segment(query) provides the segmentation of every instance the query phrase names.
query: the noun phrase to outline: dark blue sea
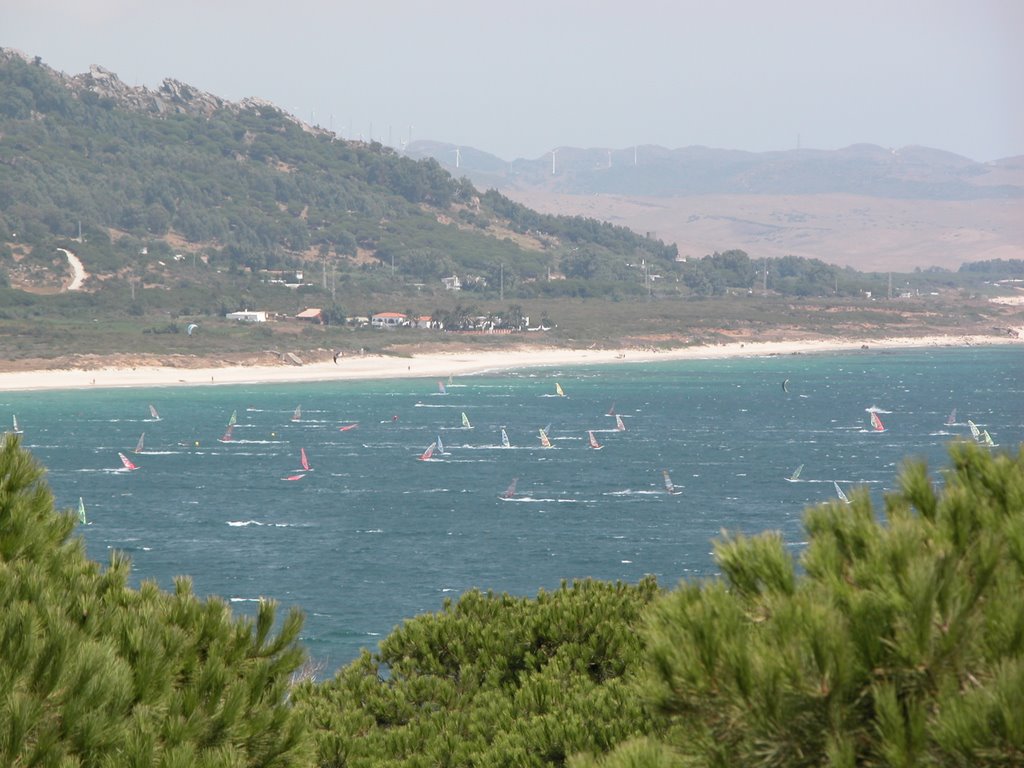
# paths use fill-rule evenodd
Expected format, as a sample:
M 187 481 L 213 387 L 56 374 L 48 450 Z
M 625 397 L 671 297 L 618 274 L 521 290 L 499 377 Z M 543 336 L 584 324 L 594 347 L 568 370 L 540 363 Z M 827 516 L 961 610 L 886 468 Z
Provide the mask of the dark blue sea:
M 92 558 L 106 564 L 113 549 L 131 555 L 134 584 L 150 579 L 169 590 L 176 575 L 190 575 L 197 595 L 220 595 L 244 615 L 264 596 L 306 612 L 303 643 L 330 675 L 408 618 L 439 608 L 471 587 L 528 596 L 578 577 L 629 581 L 653 573 L 663 586 L 715 574 L 711 542 L 723 530 L 750 533 L 777 529 L 796 552 L 804 543 L 801 516 L 807 506 L 836 500 L 835 482 L 847 495 L 867 491 L 878 509 L 904 458 L 923 458 L 936 475 L 946 465 L 948 441 L 970 438 L 968 419 L 989 432 L 1000 450 L 1016 451 L 1024 436 L 1024 356 L 1019 347 L 976 347 L 783 356 L 530 370 L 443 380 L 415 380 L 0 393 L 0 420 L 18 419 L 25 445 L 44 466 L 59 508 L 76 508 L 83 498 L 89 523 L 79 528 Z M 427 462 L 418 458 L 438 438 L 445 449 Z M 232 413 L 238 413 L 230 442 L 220 442 Z M 553 447 L 541 448 L 538 430 L 546 427 Z M 881 433 L 869 426 L 872 409 L 885 425 Z M 121 466 L 120 451 L 139 467 L 132 472 Z M 516 477 L 515 498 L 498 498 Z M 666 493 L 663 470 L 680 493 Z M 626 430 L 617 430 L 611 411 L 620 415 Z M 588 429 L 603 448 L 588 447 Z M 500 446 L 503 427 L 512 445 Z M 299 463 L 304 448 L 311 471 Z M 797 482 L 786 480 L 802 464 Z M 143 452 L 133 451 L 144 432 Z

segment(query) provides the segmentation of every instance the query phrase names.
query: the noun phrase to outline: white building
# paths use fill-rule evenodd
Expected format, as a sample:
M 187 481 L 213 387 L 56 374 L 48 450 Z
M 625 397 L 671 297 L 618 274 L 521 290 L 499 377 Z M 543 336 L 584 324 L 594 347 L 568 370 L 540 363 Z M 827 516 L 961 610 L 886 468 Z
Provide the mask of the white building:
M 242 322 L 267 322 L 267 311 L 255 311 L 245 310 L 242 311 L 227 313 L 225 318 Z

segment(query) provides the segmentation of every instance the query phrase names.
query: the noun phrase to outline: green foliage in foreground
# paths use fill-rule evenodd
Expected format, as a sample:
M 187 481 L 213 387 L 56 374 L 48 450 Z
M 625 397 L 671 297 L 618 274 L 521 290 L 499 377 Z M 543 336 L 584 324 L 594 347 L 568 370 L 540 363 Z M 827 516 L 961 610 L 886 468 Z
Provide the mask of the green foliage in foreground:
M 172 595 L 147 582 L 138 591 L 127 588 L 128 560 L 116 555 L 105 572 L 86 558 L 81 538 L 70 538 L 76 517 L 55 512 L 52 495 L 42 481 L 42 471 L 12 435 L 0 446 L 0 766 L 309 766 L 308 737 L 286 701 L 288 681 L 305 656 L 295 642 L 302 617 L 293 611 L 273 637 L 274 605 L 262 603 L 256 622 L 235 620 L 221 600 L 200 601 L 192 594 L 188 580 L 179 580 Z
M 419 617 L 400 627 L 382 643 L 379 655 L 365 654 L 331 681 L 317 686 L 306 683 L 292 698 L 316 730 L 321 766 L 561 766 L 569 755 L 582 751 L 604 752 L 628 738 L 649 732 L 654 721 L 628 683 L 628 672 L 639 667 L 642 646 L 637 631 L 644 607 L 659 594 L 655 580 L 648 577 L 635 586 L 591 581 L 576 582 L 531 600 L 471 591 L 438 614 Z
M 304 657 L 295 640 L 301 620 L 293 613 L 272 638 L 273 606 L 263 605 L 255 622 L 234 620 L 222 601 L 198 601 L 183 580 L 171 595 L 145 583 L 139 591 L 126 588 L 127 562 L 116 555 L 105 572 L 85 558 L 81 540 L 70 538 L 74 517 L 56 511 L 39 469 L 13 436 L 0 447 L 0 764 L 59 766 L 563 766 L 594 768 L 687 766 L 1007 766 L 1024 764 L 1024 455 L 995 455 L 970 443 L 953 444 L 942 486 L 936 487 L 923 464 L 908 462 L 879 522 L 867 493 L 807 511 L 808 546 L 796 560 L 776 534 L 724 539 L 715 546 L 722 577 L 663 593 L 650 577 L 633 586 L 582 580 L 529 599 L 471 591 L 438 613 L 412 619 L 329 681 L 286 687 Z
M 969 443 L 951 447 L 952 468 L 945 472 L 945 487 L 937 494 L 922 464 L 908 464 L 901 473 L 898 491 L 886 497 L 886 526 L 877 522 L 867 493 L 857 493 L 850 507 L 838 502 L 807 511 L 808 547 L 800 559 L 803 575 L 777 535 L 727 539 L 715 548 L 724 579 L 712 583 L 684 585 L 657 603 L 648 615 L 646 671 L 642 688 L 644 698 L 671 723 L 661 738 L 631 743 L 606 760 L 579 760 L 574 766 L 990 766 L 1024 765 L 1024 488 L 1024 454 L 993 457 Z

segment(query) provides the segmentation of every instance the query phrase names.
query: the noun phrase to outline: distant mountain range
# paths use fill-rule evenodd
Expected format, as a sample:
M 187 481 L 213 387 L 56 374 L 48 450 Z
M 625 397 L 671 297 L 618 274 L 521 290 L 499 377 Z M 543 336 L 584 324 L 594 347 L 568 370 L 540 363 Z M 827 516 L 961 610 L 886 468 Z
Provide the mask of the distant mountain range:
M 476 186 L 502 190 L 519 187 L 542 187 L 552 193 L 580 195 L 605 194 L 661 197 L 683 195 L 733 194 L 783 195 L 852 194 L 905 199 L 956 200 L 1024 198 L 1024 155 L 989 163 L 980 163 L 946 151 L 917 146 L 889 149 L 869 144 L 858 144 L 838 150 L 799 149 L 757 153 L 697 146 L 673 149 L 652 145 L 615 149 L 585 149 L 562 147 L 540 158 L 507 161 L 477 149 L 433 141 L 413 141 L 405 151 L 412 158 L 432 157 L 456 176 L 467 176 Z

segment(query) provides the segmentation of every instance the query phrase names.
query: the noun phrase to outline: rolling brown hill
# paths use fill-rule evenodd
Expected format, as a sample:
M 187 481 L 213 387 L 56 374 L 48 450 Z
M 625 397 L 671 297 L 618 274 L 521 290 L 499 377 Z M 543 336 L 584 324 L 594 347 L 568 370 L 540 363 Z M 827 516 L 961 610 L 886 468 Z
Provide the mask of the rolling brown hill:
M 863 270 L 911 271 L 933 267 L 955 270 L 962 264 L 986 259 L 1024 259 L 1024 156 L 984 164 L 947 152 L 919 146 L 893 150 L 871 145 L 857 145 L 836 151 L 804 150 L 752 153 L 696 147 L 673 150 L 653 146 L 619 150 L 558 148 L 554 164 L 551 156 L 508 163 L 471 148 L 460 148 L 458 169 L 453 145 L 419 141 L 409 148 L 411 155 L 431 155 L 455 175 L 469 177 L 478 187 L 493 187 L 514 200 L 544 213 L 590 216 L 677 244 L 681 255 L 695 257 L 738 247 L 755 258 L 796 255 Z

